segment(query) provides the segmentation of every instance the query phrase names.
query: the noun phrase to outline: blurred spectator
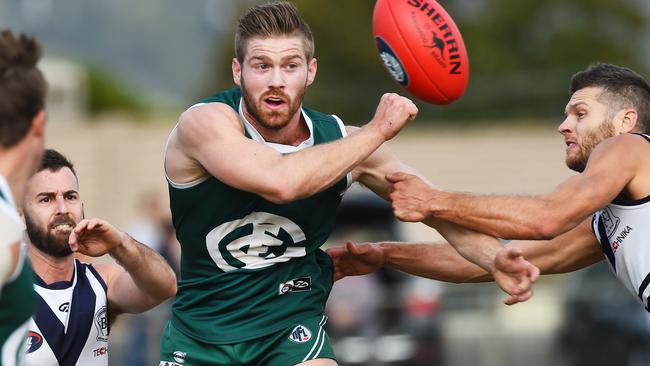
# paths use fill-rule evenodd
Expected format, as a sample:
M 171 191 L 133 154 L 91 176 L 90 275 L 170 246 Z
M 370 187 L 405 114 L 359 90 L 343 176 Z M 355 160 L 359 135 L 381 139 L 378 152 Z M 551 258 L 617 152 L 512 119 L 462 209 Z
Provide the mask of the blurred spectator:
M 125 231 L 135 239 L 148 245 L 164 257 L 177 275 L 179 266 L 178 248 L 167 204 L 159 192 L 152 190 L 142 192 L 138 202 L 138 211 L 136 216 Z M 144 313 L 128 317 L 127 336 L 125 347 L 120 365 L 131 366 L 151 365 L 152 359 L 150 355 L 158 356 L 158 341 L 169 312 L 170 302 L 165 302 L 158 307 Z
M 138 204 L 138 212 L 135 218 L 127 228 L 126 232 L 137 240 L 148 245 L 163 256 L 178 275 L 179 261 L 179 247 L 175 238 L 175 234 L 167 204 L 160 193 L 156 191 L 151 190 L 142 192 Z

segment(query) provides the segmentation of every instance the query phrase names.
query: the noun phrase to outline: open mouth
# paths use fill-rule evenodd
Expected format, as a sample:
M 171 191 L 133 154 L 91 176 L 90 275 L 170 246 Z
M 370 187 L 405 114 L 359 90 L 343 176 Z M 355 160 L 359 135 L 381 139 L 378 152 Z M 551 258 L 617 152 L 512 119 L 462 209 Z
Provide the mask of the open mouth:
M 271 96 L 273 97 L 268 97 L 264 99 L 264 104 L 265 102 L 266 106 L 272 109 L 276 109 L 282 107 L 285 103 L 284 99 L 280 97 Z
M 577 143 L 572 141 L 565 141 L 567 151 L 577 147 Z
M 67 223 L 62 223 L 51 227 L 51 230 L 55 232 L 57 232 L 68 233 L 72 231 L 74 227 L 74 225 Z

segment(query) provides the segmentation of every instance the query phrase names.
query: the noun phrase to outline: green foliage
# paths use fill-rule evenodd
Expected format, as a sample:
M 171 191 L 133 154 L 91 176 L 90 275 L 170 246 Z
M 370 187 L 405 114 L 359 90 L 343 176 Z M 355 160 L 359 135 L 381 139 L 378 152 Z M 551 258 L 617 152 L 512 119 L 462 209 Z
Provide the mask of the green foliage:
M 91 114 L 98 114 L 113 111 L 117 111 L 140 115 L 148 111 L 147 104 L 127 88 L 126 85 L 105 72 L 92 67 L 88 69 L 87 76 L 89 95 L 89 106 Z
M 612 63 L 630 67 L 649 78 L 643 55 L 639 48 L 645 44 L 644 32 L 649 25 L 648 17 L 634 4 L 634 0 L 611 1 L 607 0 L 551 0 L 543 1 L 499 0 L 439 0 L 460 28 L 467 47 L 470 60 L 470 82 L 464 97 L 448 106 L 436 106 L 416 101 L 420 109 L 420 120 L 451 121 L 455 120 L 542 117 L 560 117 L 568 96 L 569 78 L 595 61 Z M 329 113 L 336 113 L 348 123 L 362 123 L 371 118 L 381 94 L 391 91 L 409 95 L 389 78 L 379 59 L 372 34 L 372 13 L 375 0 L 332 0 L 328 1 L 294 0 L 296 5 L 314 33 L 319 64 L 317 80 L 307 93 L 305 104 Z M 233 54 L 232 50 L 219 62 L 224 87 L 230 85 L 230 61 Z M 239 14 L 253 2 L 245 2 Z

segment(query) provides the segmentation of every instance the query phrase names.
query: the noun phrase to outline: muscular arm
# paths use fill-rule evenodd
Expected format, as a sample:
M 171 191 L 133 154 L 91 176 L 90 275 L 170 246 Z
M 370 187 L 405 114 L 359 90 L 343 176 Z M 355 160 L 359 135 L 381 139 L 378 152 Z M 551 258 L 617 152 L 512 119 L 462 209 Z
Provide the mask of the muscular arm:
M 191 109 L 183 114 L 177 130 L 177 145 L 184 155 L 198 163 L 209 174 L 234 187 L 261 195 L 266 199 L 276 203 L 285 203 L 312 195 L 328 187 L 343 177 L 355 166 L 365 159 L 386 140 L 392 138 L 406 122 L 417 114 L 417 108 L 410 100 L 393 94 L 388 94 L 383 97 L 372 121 L 358 131 L 345 138 L 326 144 L 319 145 L 288 154 L 282 154 L 264 145 L 247 138 L 243 135 L 239 116 L 229 107 L 220 103 L 212 103 Z
M 429 219 L 424 223 L 436 229 L 460 254 L 462 258 L 475 264 L 484 271 L 490 273 L 494 273 L 494 259 L 497 252 L 503 247 L 498 240 L 490 236 L 467 229 L 452 223 L 436 219 Z M 391 189 L 391 183 L 385 179 L 387 174 L 398 171 L 409 171 L 415 173 L 413 169 L 402 164 L 389 150 L 386 146 L 382 146 L 366 161 L 353 171 L 353 178 L 365 185 L 382 197 L 387 197 Z M 500 281 L 500 285 L 507 292 L 511 294 L 512 290 L 504 288 L 506 282 Z
M 565 181 L 549 194 L 537 196 L 485 196 L 461 193 L 446 192 L 430 189 L 416 191 L 410 189 L 413 179 L 405 175 L 406 179 L 397 179 L 405 183 L 394 199 L 394 206 L 399 217 L 411 221 L 408 216 L 417 214 L 426 217 L 435 217 L 453 222 L 498 237 L 510 239 L 549 239 L 569 230 L 610 202 L 622 192 L 638 171 L 643 151 L 636 152 L 642 142 L 640 136 L 622 135 L 604 141 L 593 151 L 584 172 Z
M 451 245 L 444 243 L 432 244 L 385 242 L 374 244 L 365 244 L 352 249 L 365 252 L 374 251 L 374 256 L 370 265 L 363 266 L 365 274 L 382 266 L 386 266 L 408 273 L 437 280 L 456 283 L 483 282 L 493 281 L 492 276 L 484 270 L 463 258 Z M 542 274 L 549 274 L 570 272 L 583 268 L 600 261 L 604 258 L 594 235 L 589 226 L 590 219 L 552 240 L 544 241 L 513 241 L 506 246 L 520 248 L 524 257 L 541 270 Z M 341 256 L 342 259 L 335 259 L 339 278 L 346 275 L 358 275 L 364 273 L 354 272 L 354 268 L 361 268 L 350 261 L 355 256 L 349 257 Z M 353 261 L 363 261 L 365 257 L 359 256 Z
M 166 299 L 176 295 L 176 277 L 172 270 L 163 258 L 157 253 L 145 245 L 141 244 L 125 233 L 121 232 L 105 221 L 96 219 L 84 219 L 75 228 L 70 240 L 71 248 L 75 251 L 94 257 L 108 253 L 115 259 L 118 264 L 99 264 L 95 265 L 98 271 L 107 284 L 109 308 L 113 314 L 122 313 L 137 313 L 145 311 L 157 305 Z

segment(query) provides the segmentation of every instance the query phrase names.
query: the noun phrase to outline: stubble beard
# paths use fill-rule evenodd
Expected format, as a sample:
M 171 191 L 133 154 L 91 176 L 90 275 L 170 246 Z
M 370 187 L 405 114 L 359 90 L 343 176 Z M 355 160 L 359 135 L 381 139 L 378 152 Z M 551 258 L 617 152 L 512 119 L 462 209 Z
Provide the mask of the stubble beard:
M 245 86 L 244 78 L 242 76 L 241 83 L 242 96 L 248 113 L 252 116 L 256 123 L 267 129 L 277 131 L 285 127 L 300 108 L 306 89 L 306 85 L 300 89 L 296 97 L 292 99 L 282 90 L 278 88 L 272 88 L 264 93 L 256 100 L 248 91 Z M 288 108 L 280 110 L 265 111 L 262 105 L 264 100 L 272 96 L 282 98 L 283 101 L 288 104 Z
M 586 136 L 578 147 L 580 148 L 572 155 L 567 155 L 566 160 L 566 164 L 570 169 L 580 173 L 585 170 L 589 157 L 597 145 L 606 139 L 616 135 L 612 121 L 607 121 L 602 124 L 591 134 Z

